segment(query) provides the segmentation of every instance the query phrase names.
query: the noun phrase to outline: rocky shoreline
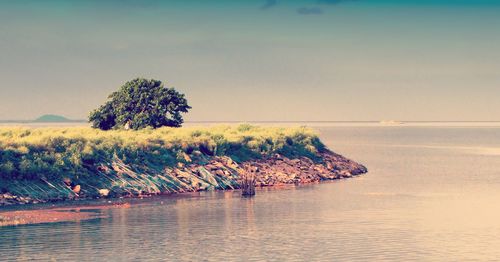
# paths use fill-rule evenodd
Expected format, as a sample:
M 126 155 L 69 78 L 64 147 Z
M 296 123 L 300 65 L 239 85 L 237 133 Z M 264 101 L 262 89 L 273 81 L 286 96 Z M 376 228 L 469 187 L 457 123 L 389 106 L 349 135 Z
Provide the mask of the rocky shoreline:
M 179 162 L 176 168 L 168 167 L 159 172 L 147 167 L 136 167 L 127 165 L 118 159 L 106 164 L 101 164 L 95 168 L 96 176 L 101 180 L 105 179 L 108 183 L 84 181 L 62 181 L 58 183 L 41 181 L 48 184 L 48 189 L 44 189 L 40 186 L 32 186 L 36 189 L 53 191 L 60 193 L 55 197 L 49 197 L 51 192 L 43 192 L 39 194 L 47 197 L 38 197 L 18 196 L 7 193 L 0 194 L 0 206 L 78 199 L 91 199 L 107 197 L 131 197 L 201 191 L 239 189 L 242 177 L 249 174 L 254 175 L 256 187 L 276 186 L 290 184 L 301 184 L 314 183 L 326 180 L 333 180 L 353 177 L 368 172 L 364 166 L 330 151 L 326 151 L 319 154 L 315 160 L 307 157 L 290 158 L 277 154 L 247 161 L 238 164 L 229 157 L 223 156 L 204 157 L 194 160 L 188 159 L 187 164 Z

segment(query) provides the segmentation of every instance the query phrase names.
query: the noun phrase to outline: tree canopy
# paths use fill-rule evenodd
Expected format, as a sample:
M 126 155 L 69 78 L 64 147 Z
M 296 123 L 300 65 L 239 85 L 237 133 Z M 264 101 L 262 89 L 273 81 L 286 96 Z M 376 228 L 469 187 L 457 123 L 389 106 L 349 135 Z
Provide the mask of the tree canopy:
M 187 113 L 190 108 L 184 96 L 173 88 L 164 87 L 161 81 L 150 79 L 138 78 L 124 84 L 119 90 L 112 93 L 108 98 L 107 102 L 91 112 L 89 116 L 89 120 L 94 128 L 105 130 L 128 127 L 135 130 L 149 127 L 156 128 L 164 126 L 176 127 L 180 127 L 183 122 L 182 113 Z

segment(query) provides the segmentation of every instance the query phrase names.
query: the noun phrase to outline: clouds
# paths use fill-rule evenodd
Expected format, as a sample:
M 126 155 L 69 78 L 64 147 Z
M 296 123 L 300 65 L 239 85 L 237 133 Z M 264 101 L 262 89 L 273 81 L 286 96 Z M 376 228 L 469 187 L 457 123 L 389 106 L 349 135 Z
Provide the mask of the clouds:
M 301 15 L 320 15 L 324 13 L 324 9 L 322 7 L 318 6 L 313 6 L 315 7 L 301 7 L 296 10 L 297 13 Z M 346 2 L 356 1 L 354 0 L 316 0 L 313 2 L 317 5 L 337 5 Z
M 266 0 L 266 1 L 261 7 L 262 10 L 266 10 L 271 8 L 275 6 L 276 4 L 277 6 L 278 1 L 276 0 Z
M 302 6 L 296 9 L 296 13 L 300 15 L 320 15 L 324 13 L 325 11 L 323 6 L 330 5 L 337 5 L 346 2 L 350 2 L 355 1 L 357 0 L 307 0 L 309 1 L 304 1 L 305 4 L 311 4 L 308 6 Z M 266 0 L 260 8 L 262 10 L 267 10 L 275 7 L 279 4 L 277 0 Z
M 328 4 L 332 5 L 339 4 L 343 2 L 354 1 L 352 0 L 317 0 L 317 3 L 320 4 Z

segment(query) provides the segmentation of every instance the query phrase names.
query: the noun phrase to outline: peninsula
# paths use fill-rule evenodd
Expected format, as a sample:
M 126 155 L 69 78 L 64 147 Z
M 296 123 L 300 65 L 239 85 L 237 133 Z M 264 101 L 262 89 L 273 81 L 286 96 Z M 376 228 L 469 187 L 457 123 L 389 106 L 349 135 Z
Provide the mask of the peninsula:
M 84 127 L 52 128 L 0 128 L 0 205 L 7 205 L 78 199 L 167 194 L 208 190 L 227 190 L 240 188 L 242 177 L 249 174 L 255 177 L 255 183 L 257 187 L 291 184 L 301 184 L 352 177 L 367 172 L 365 167 L 331 151 L 321 142 L 318 136 L 312 129 L 304 127 L 286 128 L 242 125 L 189 128 L 172 128 L 166 127 L 155 129 L 105 131 Z

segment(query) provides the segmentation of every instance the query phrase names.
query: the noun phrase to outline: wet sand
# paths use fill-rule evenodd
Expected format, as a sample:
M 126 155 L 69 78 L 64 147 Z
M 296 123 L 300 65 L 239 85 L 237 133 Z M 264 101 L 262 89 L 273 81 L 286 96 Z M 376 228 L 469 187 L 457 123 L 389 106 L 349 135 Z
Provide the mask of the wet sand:
M 10 226 L 30 224 L 50 223 L 76 221 L 100 218 L 104 216 L 98 211 L 100 210 L 112 208 L 129 208 L 131 203 L 117 202 L 111 202 L 97 205 L 79 205 L 67 206 L 55 205 L 47 207 L 47 206 L 35 209 L 15 210 L 0 210 L 0 226 Z

